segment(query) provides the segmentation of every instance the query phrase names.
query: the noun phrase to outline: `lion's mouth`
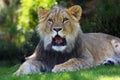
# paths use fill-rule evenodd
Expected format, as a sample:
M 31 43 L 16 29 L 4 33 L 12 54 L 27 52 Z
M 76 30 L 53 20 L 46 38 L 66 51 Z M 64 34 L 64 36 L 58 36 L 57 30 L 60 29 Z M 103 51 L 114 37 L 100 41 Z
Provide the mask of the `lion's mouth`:
M 62 46 L 66 45 L 66 39 L 61 37 L 58 35 L 56 35 L 52 40 L 52 45 L 57 46 Z

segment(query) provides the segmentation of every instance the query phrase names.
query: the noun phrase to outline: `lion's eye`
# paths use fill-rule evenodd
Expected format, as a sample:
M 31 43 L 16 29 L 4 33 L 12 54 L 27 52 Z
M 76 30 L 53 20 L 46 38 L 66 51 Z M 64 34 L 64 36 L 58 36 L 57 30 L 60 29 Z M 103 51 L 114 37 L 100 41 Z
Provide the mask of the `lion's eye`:
M 52 19 L 48 19 L 48 23 L 52 24 L 53 22 L 53 20 Z
M 64 18 L 63 21 L 63 23 L 65 23 L 69 21 L 69 19 L 68 18 Z

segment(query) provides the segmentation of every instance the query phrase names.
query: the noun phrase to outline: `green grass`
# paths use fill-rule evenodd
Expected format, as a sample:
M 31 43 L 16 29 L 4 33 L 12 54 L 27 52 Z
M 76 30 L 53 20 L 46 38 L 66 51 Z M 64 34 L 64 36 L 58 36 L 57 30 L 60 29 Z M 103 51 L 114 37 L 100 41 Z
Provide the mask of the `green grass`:
M 19 66 L 20 65 L 15 65 L 17 66 L 13 66 L 9 68 L 10 67 L 6 67 L 4 66 L 0 67 L 0 80 L 120 80 L 120 65 L 114 66 L 101 66 L 94 68 L 83 70 L 81 70 L 73 72 L 62 72 L 56 73 L 48 72 L 40 74 L 23 75 L 19 76 L 15 76 L 11 75 L 14 74 L 12 73 L 16 71 Z

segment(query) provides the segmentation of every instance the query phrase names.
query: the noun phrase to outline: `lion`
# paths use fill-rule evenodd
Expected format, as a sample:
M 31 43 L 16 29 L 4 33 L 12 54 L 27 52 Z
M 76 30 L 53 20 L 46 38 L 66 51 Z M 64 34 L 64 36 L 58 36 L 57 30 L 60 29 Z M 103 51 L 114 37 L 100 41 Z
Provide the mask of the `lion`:
M 82 10 L 80 6 L 76 5 L 73 6 L 69 8 L 66 8 L 56 7 L 50 10 L 42 9 L 44 8 L 39 8 L 38 12 L 39 22 L 37 30 L 39 35 L 40 35 L 40 40 L 32 56 L 28 57 L 27 58 L 27 59 L 20 67 L 15 73 L 17 75 L 24 74 L 39 73 L 51 71 L 52 72 L 74 71 L 76 71 L 82 69 L 86 69 L 100 65 L 112 64 L 115 65 L 120 63 L 120 38 L 110 35 L 102 33 L 83 33 L 80 26 L 79 21 L 81 18 Z

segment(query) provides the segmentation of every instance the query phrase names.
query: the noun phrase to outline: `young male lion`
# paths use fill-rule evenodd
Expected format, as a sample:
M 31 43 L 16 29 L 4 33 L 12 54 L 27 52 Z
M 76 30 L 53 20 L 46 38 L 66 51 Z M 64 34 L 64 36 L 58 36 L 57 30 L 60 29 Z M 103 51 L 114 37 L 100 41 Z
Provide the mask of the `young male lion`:
M 58 72 L 63 71 L 74 71 L 82 69 L 90 68 L 101 64 L 118 64 L 120 61 L 120 39 L 116 37 L 107 34 L 99 33 L 82 33 L 79 23 L 82 11 L 81 7 L 77 5 L 76 5 L 67 9 L 58 7 L 54 8 L 51 10 L 47 10 L 40 8 L 38 12 L 39 18 L 38 32 L 40 36 L 40 40 L 38 45 L 37 46 L 33 55 L 29 57 L 28 58 L 20 67 L 15 73 L 17 75 L 23 74 L 40 73 L 46 71 Z

